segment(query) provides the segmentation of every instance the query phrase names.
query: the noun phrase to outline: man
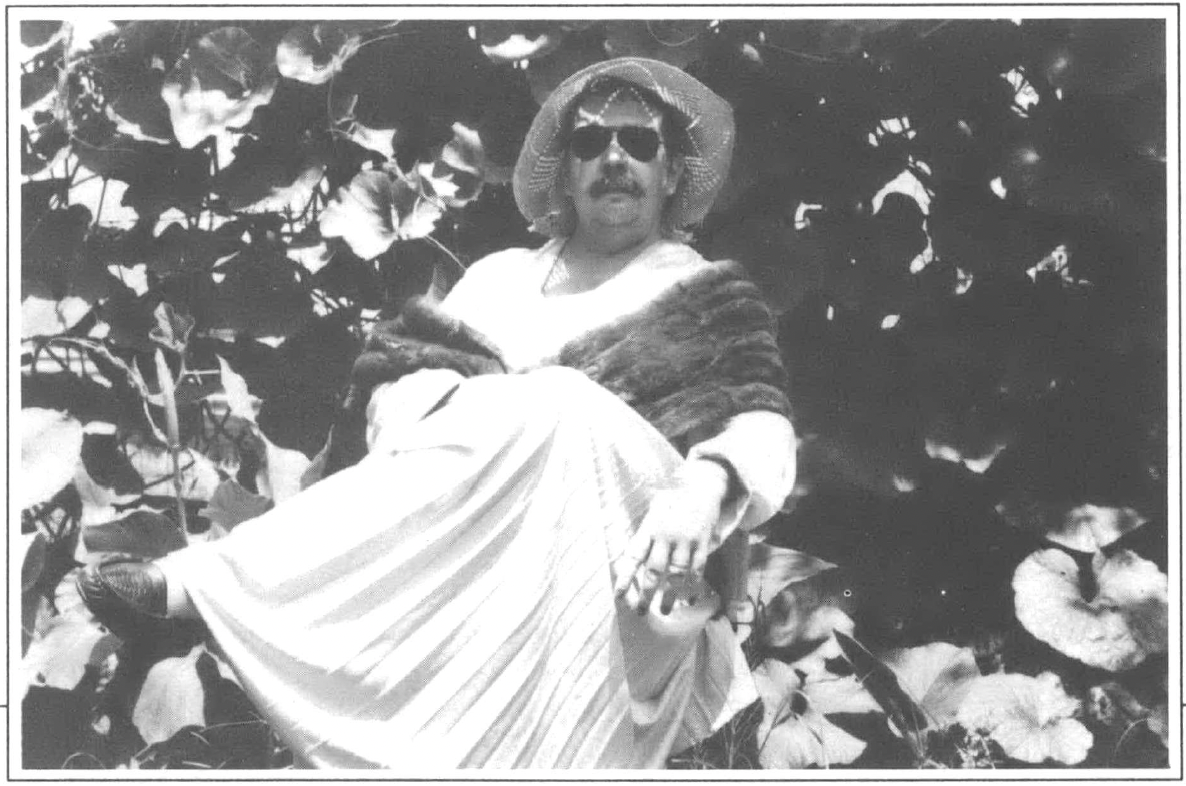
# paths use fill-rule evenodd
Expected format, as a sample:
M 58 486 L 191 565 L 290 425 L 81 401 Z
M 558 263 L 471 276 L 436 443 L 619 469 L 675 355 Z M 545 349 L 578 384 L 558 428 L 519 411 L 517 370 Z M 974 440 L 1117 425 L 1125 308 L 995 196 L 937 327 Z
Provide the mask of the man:
M 709 263 L 672 236 L 704 217 L 727 170 L 734 132 L 729 105 L 684 72 L 654 61 L 626 58 L 590 66 L 556 88 L 531 127 L 514 176 L 515 197 L 525 217 L 553 239 L 539 250 L 513 249 L 477 261 L 441 305 L 411 301 L 398 321 L 377 326 L 360 358 L 326 455 L 331 477 L 219 541 L 175 552 L 158 564 L 115 562 L 88 570 L 79 581 L 83 597 L 100 618 L 121 621 L 199 614 L 222 646 L 249 694 L 301 761 L 319 766 L 593 766 L 660 767 L 669 752 L 706 736 L 755 697 L 744 659 L 720 610 L 722 598 L 703 578 L 708 556 L 725 541 L 745 547 L 745 531 L 773 514 L 794 481 L 794 447 L 770 313 L 734 266 Z

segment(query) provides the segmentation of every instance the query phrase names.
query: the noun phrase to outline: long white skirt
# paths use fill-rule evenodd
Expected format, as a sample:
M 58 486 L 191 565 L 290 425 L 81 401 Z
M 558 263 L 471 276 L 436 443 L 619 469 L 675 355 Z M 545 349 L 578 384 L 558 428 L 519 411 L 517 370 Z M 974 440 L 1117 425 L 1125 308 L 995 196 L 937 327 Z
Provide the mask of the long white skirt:
M 435 401 L 456 385 L 448 404 L 426 417 L 383 427 L 362 463 L 330 477 L 215 542 L 191 547 L 165 558 L 167 575 L 181 580 L 249 695 L 303 765 L 340 768 L 386 767 L 410 773 L 461 767 L 661 767 L 668 756 L 707 736 L 756 698 L 752 679 L 727 620 L 711 618 L 720 599 L 712 593 L 667 615 L 632 613 L 613 596 L 609 567 L 646 511 L 651 496 L 682 460 L 660 434 L 621 401 L 574 370 L 551 368 L 520 375 L 461 378 L 447 371 L 413 376 L 395 385 L 395 397 Z

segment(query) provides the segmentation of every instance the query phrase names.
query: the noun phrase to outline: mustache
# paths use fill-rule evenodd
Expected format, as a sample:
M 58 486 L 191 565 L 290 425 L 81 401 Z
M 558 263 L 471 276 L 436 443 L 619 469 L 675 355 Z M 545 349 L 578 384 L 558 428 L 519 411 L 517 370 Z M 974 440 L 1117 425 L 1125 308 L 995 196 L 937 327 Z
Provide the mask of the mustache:
M 589 192 L 592 197 L 597 198 L 610 193 L 622 193 L 637 197 L 643 196 L 644 190 L 640 184 L 627 174 L 619 173 L 611 173 L 602 176 L 589 187 Z

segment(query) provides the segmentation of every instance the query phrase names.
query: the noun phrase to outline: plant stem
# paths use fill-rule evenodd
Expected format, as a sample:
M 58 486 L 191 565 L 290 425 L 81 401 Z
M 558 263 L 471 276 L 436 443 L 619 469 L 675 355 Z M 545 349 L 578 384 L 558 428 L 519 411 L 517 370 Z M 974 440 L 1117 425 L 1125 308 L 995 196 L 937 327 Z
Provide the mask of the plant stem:
M 166 412 L 166 429 L 167 441 L 172 463 L 174 492 L 176 501 L 179 527 L 184 540 L 188 544 L 189 540 L 186 513 L 182 490 L 182 472 L 180 464 L 180 449 L 179 423 L 175 395 L 175 386 L 173 376 L 166 361 L 162 349 L 157 349 L 155 356 L 156 369 Z

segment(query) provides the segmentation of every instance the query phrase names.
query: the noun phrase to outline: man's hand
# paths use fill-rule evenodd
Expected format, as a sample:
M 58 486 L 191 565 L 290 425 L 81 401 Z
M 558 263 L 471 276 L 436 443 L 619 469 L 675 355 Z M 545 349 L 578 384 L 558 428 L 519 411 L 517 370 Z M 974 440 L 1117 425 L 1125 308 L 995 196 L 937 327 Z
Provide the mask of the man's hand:
M 613 564 L 614 592 L 625 599 L 627 606 L 641 614 L 652 608 L 666 614 L 671 610 L 672 600 L 667 597 L 671 581 L 694 581 L 702 575 L 709 554 L 711 538 L 729 487 L 729 472 L 724 466 L 712 460 L 693 460 L 686 463 L 677 474 L 673 485 L 656 493 L 645 517 L 620 558 Z

